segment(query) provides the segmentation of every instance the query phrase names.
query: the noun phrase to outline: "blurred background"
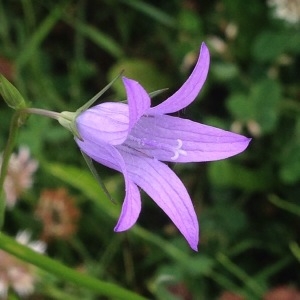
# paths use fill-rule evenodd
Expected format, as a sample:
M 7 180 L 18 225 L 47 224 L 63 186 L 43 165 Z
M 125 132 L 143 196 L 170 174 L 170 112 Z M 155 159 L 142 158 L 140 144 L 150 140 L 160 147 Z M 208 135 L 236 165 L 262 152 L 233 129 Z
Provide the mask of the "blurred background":
M 201 229 L 201 241 L 198 254 L 192 251 L 165 214 L 144 193 L 142 213 L 135 227 L 124 233 L 112 233 L 124 195 L 123 176 L 101 166 L 96 167 L 110 194 L 119 204 L 111 203 L 89 171 L 70 133 L 52 120 L 38 116 L 31 116 L 19 132 L 18 142 L 11 160 L 5 188 L 7 205 L 4 232 L 20 239 L 20 232 L 33 239 L 42 241 L 47 255 L 79 271 L 103 280 L 116 283 L 151 299 L 231 299 L 300 299 L 299 243 L 300 211 L 300 0 L 254 0 L 250 1 L 230 0 L 171 0 L 167 1 L 149 0 L 82 0 L 76 1 L 0 0 L 0 72 L 16 86 L 31 106 L 56 111 L 74 111 L 94 95 L 124 69 L 126 76 L 139 81 L 149 92 L 168 87 L 167 91 L 152 100 L 154 105 L 162 101 L 179 88 L 194 67 L 202 40 L 208 45 L 211 55 L 211 64 L 208 78 L 197 100 L 181 113 L 182 117 L 243 134 L 253 139 L 248 149 L 240 155 L 223 161 L 172 166 L 189 191 L 198 215 Z M 106 299 L 84 288 L 62 280 L 37 268 L 30 267 L 22 262 L 27 281 L 3 280 L 7 275 L 0 265 L 0 284 L 10 286 L 8 298 L 13 300 L 26 294 L 28 299 Z M 13 111 L 0 101 L 0 150 L 4 150 Z M 120 79 L 99 101 L 117 101 L 126 99 Z M 0 251 L 0 263 L 9 262 L 6 270 L 21 262 Z

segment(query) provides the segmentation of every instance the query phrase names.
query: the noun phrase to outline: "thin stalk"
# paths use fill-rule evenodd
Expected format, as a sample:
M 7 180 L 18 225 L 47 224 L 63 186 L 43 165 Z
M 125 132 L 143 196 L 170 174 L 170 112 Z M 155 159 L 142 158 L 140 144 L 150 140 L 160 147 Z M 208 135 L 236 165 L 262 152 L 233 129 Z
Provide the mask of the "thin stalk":
M 8 140 L 7 141 L 2 157 L 1 169 L 0 174 L 0 231 L 2 228 L 4 223 L 4 219 L 5 207 L 6 203 L 4 195 L 4 183 L 8 169 L 10 157 L 12 153 L 13 149 L 15 145 L 18 131 L 18 128 L 22 125 L 23 121 L 23 117 L 25 120 L 25 116 L 23 110 L 19 110 L 14 113 L 14 114 L 11 121 Z
M 0 231 L 2 228 L 4 223 L 5 217 L 4 218 L 5 213 L 5 209 L 6 203 L 4 195 L 4 183 L 8 170 L 10 157 L 12 153 L 13 149 L 15 145 L 18 132 L 18 128 L 23 124 L 28 114 L 36 114 L 46 116 L 57 120 L 60 115 L 59 113 L 35 108 L 27 108 L 25 109 L 21 109 L 14 112 L 11 122 L 9 131 L 9 135 L 2 157 L 1 167 L 0 174 Z
M 54 119 L 58 120 L 58 119 L 61 115 L 60 113 L 43 109 L 33 108 L 27 108 L 23 110 L 26 112 L 26 113 L 40 115 L 48 117 Z

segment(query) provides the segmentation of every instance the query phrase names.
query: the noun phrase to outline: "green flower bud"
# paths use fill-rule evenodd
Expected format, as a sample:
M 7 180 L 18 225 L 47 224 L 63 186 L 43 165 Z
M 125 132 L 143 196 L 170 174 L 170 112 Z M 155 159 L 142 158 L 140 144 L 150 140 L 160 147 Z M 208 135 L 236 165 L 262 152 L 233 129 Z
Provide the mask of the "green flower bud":
M 10 107 L 17 110 L 18 109 L 26 108 L 26 103 L 20 92 L 1 74 L 0 75 L 0 93 L 3 98 L 9 107 Z

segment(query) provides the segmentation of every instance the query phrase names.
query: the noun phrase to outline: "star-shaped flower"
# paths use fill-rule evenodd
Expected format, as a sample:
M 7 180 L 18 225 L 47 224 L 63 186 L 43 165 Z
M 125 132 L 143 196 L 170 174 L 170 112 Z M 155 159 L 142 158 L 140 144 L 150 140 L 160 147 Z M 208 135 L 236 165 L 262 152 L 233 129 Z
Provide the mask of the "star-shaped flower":
M 148 94 L 140 84 L 134 80 L 123 77 L 123 82 L 126 90 L 128 104 L 123 103 L 109 102 L 97 105 L 79 114 L 76 120 L 76 125 L 80 138 L 75 138 L 78 145 L 83 152 L 91 158 L 99 163 L 123 173 L 125 181 L 126 193 L 120 217 L 114 231 L 123 231 L 128 229 L 136 223 L 141 210 L 141 200 L 139 187 L 145 191 L 170 218 L 186 239 L 192 249 L 197 250 L 199 238 L 199 225 L 191 199 L 184 185 L 176 175 L 164 162 L 172 162 L 179 163 L 213 161 L 223 159 L 237 154 L 245 150 L 249 143 L 250 139 L 240 135 L 178 117 L 167 115 L 178 111 L 192 103 L 204 84 L 209 68 L 209 51 L 203 42 L 197 63 L 191 75 L 177 92 L 160 104 L 154 107 L 150 107 L 150 98 Z

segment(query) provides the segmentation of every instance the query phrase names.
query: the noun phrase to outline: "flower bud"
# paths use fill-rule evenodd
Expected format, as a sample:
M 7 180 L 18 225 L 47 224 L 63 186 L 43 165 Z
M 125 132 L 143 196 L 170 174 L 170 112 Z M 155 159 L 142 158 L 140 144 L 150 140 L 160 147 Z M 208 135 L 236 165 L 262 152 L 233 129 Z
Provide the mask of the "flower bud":
M 7 104 L 10 107 L 14 109 L 21 109 L 26 107 L 26 103 L 20 92 L 1 74 L 0 75 L 0 93 L 4 100 Z

